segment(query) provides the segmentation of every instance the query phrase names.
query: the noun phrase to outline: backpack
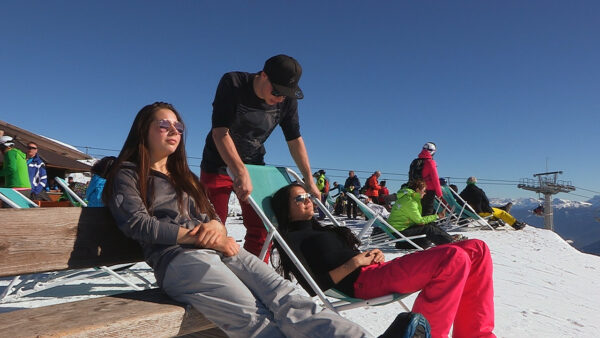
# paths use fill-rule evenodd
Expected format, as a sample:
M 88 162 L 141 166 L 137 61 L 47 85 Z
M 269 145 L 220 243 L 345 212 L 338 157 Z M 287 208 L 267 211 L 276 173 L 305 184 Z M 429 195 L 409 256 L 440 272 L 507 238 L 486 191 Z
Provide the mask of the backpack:
M 431 328 L 429 323 L 425 317 L 421 313 L 407 312 L 400 313 L 384 333 L 379 338 L 395 338 L 397 337 L 406 338 L 410 337 L 415 338 L 431 338 Z
M 416 158 L 411 162 L 408 175 L 408 180 L 410 181 L 416 179 L 421 179 L 422 177 L 422 172 L 424 165 L 424 159 L 422 158 Z
M 330 190 L 330 185 L 329 181 L 325 176 L 324 181 L 325 181 L 324 183 L 323 192 L 324 194 L 328 194 Z

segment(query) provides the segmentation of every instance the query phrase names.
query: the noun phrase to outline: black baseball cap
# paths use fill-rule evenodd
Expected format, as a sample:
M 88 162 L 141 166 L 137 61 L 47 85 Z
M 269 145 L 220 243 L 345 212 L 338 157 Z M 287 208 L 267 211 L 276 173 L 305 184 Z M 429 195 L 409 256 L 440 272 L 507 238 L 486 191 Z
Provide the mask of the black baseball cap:
M 293 57 L 281 54 L 269 58 L 265 63 L 263 70 L 267 75 L 274 89 L 283 95 L 301 100 L 304 96 L 302 91 L 298 85 L 302 72 L 302 69 L 299 63 Z

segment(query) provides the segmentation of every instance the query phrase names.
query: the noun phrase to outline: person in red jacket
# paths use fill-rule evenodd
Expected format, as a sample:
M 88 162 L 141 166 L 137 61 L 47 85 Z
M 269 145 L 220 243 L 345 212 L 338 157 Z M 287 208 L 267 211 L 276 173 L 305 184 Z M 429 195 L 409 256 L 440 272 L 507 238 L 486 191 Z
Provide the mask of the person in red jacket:
M 424 160 L 421 175 L 422 179 L 425 180 L 427 186 L 426 193 L 421 202 L 422 206 L 422 216 L 431 215 L 435 214 L 434 207 L 435 195 L 442 199 L 442 193 L 437 170 L 437 165 L 433 157 L 437 149 L 435 143 L 427 141 L 418 157 L 419 158 Z
M 382 175 L 380 171 L 376 171 L 367 179 L 367 183 L 366 185 L 367 189 L 365 194 L 373 201 L 377 203 L 379 199 L 379 191 L 381 187 L 380 186 L 378 182 L 378 178 Z
M 379 199 L 378 204 L 379 204 L 385 207 L 387 211 L 391 211 L 391 202 L 396 201 L 396 193 L 390 194 L 389 190 L 386 186 L 386 181 L 384 180 L 380 182 Z

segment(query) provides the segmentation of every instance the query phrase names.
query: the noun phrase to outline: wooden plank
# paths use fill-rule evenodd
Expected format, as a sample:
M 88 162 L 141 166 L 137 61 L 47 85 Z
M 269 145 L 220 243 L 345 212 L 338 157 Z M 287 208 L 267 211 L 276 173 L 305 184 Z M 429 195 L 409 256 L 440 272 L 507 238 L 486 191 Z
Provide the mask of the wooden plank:
M 136 242 L 125 237 L 117 228 L 107 208 L 37 208 L 33 209 L 0 209 L 0 277 L 60 270 L 92 267 L 142 261 L 143 257 L 141 249 Z
M 214 330 L 215 325 L 191 307 L 186 310 L 185 306 L 177 303 L 170 299 L 158 289 L 149 290 L 60 304 L 38 308 L 21 310 L 0 314 L 0 331 L 4 337 L 61 336 L 76 337 L 140 337 L 144 336 L 161 337 L 170 337 L 191 334 L 195 332 L 209 330 L 211 336 L 219 338 L 220 330 Z

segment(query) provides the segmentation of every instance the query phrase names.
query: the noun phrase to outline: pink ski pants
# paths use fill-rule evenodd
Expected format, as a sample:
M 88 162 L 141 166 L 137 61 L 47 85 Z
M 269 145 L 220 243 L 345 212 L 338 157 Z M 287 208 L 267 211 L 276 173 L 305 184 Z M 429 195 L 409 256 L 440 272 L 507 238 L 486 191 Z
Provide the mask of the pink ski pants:
M 423 314 L 430 323 L 433 337 L 447 337 L 453 324 L 453 338 L 470 337 L 496 337 L 492 332 L 494 325 L 494 316 L 492 262 L 488 247 L 483 241 L 474 239 L 439 246 L 397 258 L 389 262 L 363 267 L 354 287 L 356 297 L 366 299 L 382 296 L 391 293 L 412 293 L 421 290 L 414 303 L 412 311 Z

